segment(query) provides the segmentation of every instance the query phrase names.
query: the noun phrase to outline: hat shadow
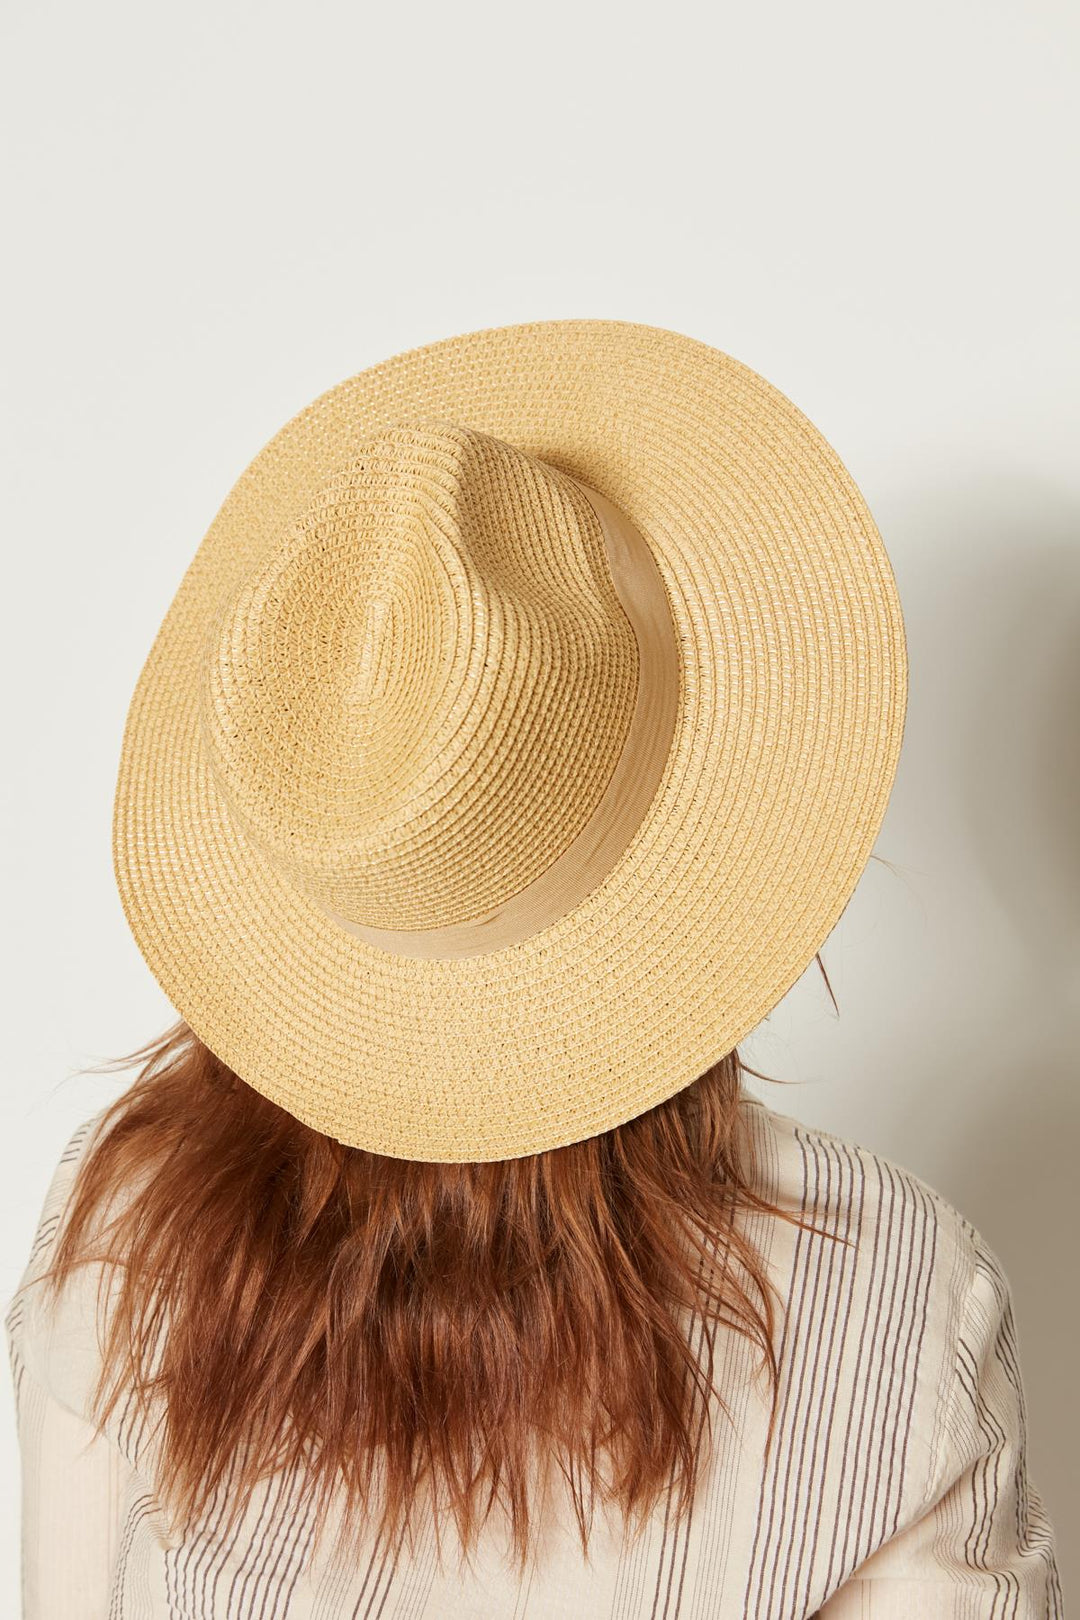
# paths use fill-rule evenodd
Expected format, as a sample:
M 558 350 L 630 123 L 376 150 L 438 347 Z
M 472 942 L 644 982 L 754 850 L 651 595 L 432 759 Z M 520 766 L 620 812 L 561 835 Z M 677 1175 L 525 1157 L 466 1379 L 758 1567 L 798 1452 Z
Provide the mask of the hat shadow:
M 922 686 L 923 725 L 935 734 L 914 767 L 924 778 L 909 794 L 952 794 L 943 816 L 958 840 L 955 855 L 970 864 L 967 878 L 999 912 L 993 933 L 1012 947 L 1015 973 L 1003 977 L 998 944 L 994 977 L 976 997 L 982 1028 L 943 1028 L 938 1075 L 921 1077 L 919 1099 L 949 1098 L 955 1076 L 976 1063 L 978 1107 L 969 1105 L 937 1161 L 943 1189 L 999 1253 L 1013 1291 L 1031 1434 L 1030 1473 L 1057 1527 L 1064 1561 L 1066 1526 L 1080 1522 L 1080 1406 L 1071 1349 L 1080 1334 L 1080 1290 L 1075 1287 L 1080 1090 L 1080 517 L 1055 491 L 1015 480 L 929 491 L 878 519 L 916 578 L 899 584 L 920 644 L 912 646 L 912 682 Z M 931 722 L 925 706 L 937 701 L 946 707 L 944 723 Z M 948 1025 L 948 1012 L 940 1007 L 926 1011 Z M 977 957 L 958 970 L 978 975 Z M 977 923 L 964 936 L 977 947 Z

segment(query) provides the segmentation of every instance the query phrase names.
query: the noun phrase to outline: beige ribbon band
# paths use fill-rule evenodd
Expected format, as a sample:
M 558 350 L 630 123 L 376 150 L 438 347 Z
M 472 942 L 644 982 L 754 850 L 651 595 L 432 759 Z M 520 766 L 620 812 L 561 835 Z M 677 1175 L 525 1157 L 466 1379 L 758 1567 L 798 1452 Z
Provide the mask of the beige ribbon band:
M 424 958 L 463 958 L 515 945 L 553 923 L 588 896 L 612 869 L 640 825 L 658 789 L 674 735 L 680 685 L 678 652 L 666 589 L 650 548 L 635 526 L 604 496 L 578 483 L 599 518 L 615 589 L 634 631 L 639 650 L 639 675 L 635 708 L 621 754 L 598 805 L 581 831 L 549 867 L 513 896 L 476 918 L 430 929 L 406 930 L 372 928 L 332 914 L 339 925 L 377 948 L 400 955 Z

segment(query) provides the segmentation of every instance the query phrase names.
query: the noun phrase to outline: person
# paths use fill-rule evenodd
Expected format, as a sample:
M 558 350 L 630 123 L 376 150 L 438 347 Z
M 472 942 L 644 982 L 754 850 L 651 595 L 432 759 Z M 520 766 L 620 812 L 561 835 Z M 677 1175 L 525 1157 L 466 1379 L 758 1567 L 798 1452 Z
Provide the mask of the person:
M 136 1080 L 74 1133 L 55 1171 L 24 1277 L 6 1313 L 23 1469 L 22 1595 L 29 1620 L 522 1616 L 876 1618 L 1061 1615 L 1053 1529 L 1027 1470 L 1025 1400 L 1008 1279 L 982 1235 L 932 1187 L 868 1148 L 807 1127 L 752 1095 L 739 1045 L 816 959 L 872 854 L 900 757 L 908 681 L 903 622 L 892 569 L 865 503 L 833 451 L 785 396 L 737 361 L 685 336 L 623 322 L 556 320 L 474 333 L 403 354 L 331 388 L 279 432 L 232 488 L 182 581 L 137 683 L 124 734 L 114 810 L 115 875 L 134 939 L 179 1016 L 173 1028 L 127 1057 Z

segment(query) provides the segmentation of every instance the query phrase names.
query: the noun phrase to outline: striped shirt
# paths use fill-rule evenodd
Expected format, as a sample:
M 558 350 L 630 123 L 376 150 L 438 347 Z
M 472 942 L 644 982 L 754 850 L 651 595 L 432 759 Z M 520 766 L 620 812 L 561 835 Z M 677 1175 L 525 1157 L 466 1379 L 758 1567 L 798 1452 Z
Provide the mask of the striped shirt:
M 978 1232 L 927 1184 L 874 1153 L 789 1118 L 748 1097 L 761 1191 L 851 1241 L 844 1246 L 772 1217 L 752 1216 L 746 1224 L 786 1305 L 778 1318 L 779 1408 L 772 1446 L 766 1444 L 769 1402 L 756 1351 L 737 1335 L 718 1341 L 715 1383 L 731 1415 L 717 1415 L 715 1450 L 689 1518 L 675 1523 L 661 1504 L 643 1532 L 631 1539 L 615 1521 L 598 1517 L 586 1561 L 569 1517 L 556 1504 L 524 1579 L 507 1563 L 504 1534 L 492 1520 L 471 1569 L 460 1568 L 444 1543 L 441 1569 L 429 1525 L 412 1548 L 370 1543 L 347 1561 L 312 1546 L 313 1526 L 299 1478 L 285 1472 L 264 1483 L 229 1536 L 218 1534 L 213 1509 L 170 1544 L 154 1496 L 148 1439 L 129 1410 L 119 1408 L 99 1435 L 87 1417 L 97 1363 L 92 1267 L 76 1274 L 55 1310 L 43 1310 L 38 1289 L 16 1293 L 6 1316 L 22 1463 L 22 1579 L 25 1620 L 445 1620 L 465 1616 L 486 1620 L 676 1620 L 852 1620 L 1055 1619 L 1063 1614 L 1051 1526 L 1025 1467 L 1025 1406 L 1010 1295 L 1001 1266 Z M 24 1282 L 48 1263 L 77 1165 L 97 1117 L 74 1134 L 52 1179 Z

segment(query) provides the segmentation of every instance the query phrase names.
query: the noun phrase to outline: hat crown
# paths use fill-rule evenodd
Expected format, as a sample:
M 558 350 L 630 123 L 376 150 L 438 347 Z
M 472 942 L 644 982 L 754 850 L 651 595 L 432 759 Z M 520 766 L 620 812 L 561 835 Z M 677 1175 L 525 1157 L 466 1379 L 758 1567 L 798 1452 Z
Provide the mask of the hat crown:
M 601 524 L 585 493 L 568 476 L 500 440 L 450 423 L 420 421 L 390 427 L 358 447 L 353 459 L 322 484 L 308 506 L 229 601 L 212 631 L 201 690 L 201 718 L 213 773 L 234 817 L 290 880 L 343 921 L 378 929 L 425 929 L 469 921 L 518 893 L 558 859 L 592 815 L 615 768 L 633 716 L 638 679 L 638 644 L 612 581 Z

